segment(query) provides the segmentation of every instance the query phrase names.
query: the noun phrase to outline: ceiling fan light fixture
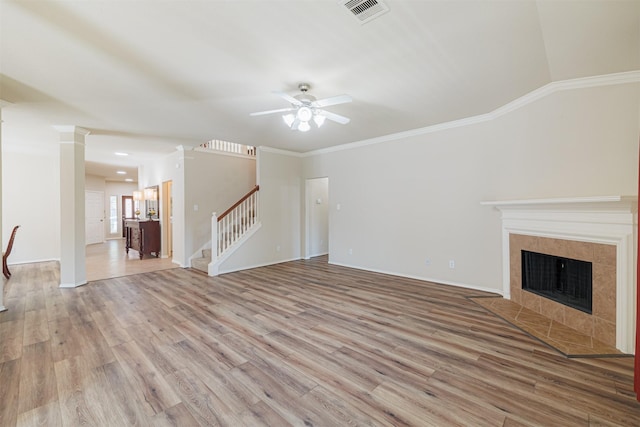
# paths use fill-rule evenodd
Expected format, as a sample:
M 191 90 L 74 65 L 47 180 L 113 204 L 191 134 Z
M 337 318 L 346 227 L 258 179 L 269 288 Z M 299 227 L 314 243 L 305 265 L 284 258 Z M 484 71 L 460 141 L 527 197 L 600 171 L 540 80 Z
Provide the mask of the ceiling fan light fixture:
M 294 114 L 285 114 L 287 115 L 283 115 L 282 117 L 287 126 L 291 128 L 295 119 L 296 118 Z
M 326 118 L 325 116 L 320 114 L 315 114 L 317 115 L 314 115 L 313 119 L 318 128 L 320 128 L 324 123 Z
M 310 126 L 308 122 L 309 121 L 300 121 L 300 123 L 298 125 L 298 130 L 302 132 L 307 132 L 309 129 L 310 131 Z
M 346 94 L 320 99 L 307 93 L 310 88 L 309 84 L 301 83 L 299 87 L 301 94 L 294 96 L 289 95 L 283 92 L 275 91 L 276 94 L 290 103 L 290 107 L 250 113 L 250 116 L 258 116 L 277 113 L 283 113 L 282 117 L 284 122 L 291 130 L 305 132 L 310 131 L 312 119 L 318 129 L 325 123 L 326 119 L 343 125 L 349 123 L 349 118 L 337 114 L 323 109 L 326 107 L 352 102 L 352 98 Z M 355 1 L 375 1 L 373 0 L 352 0 Z
M 303 106 L 298 109 L 297 114 L 297 118 L 302 122 L 306 122 L 310 121 L 313 115 L 313 114 L 312 110 L 308 107 L 307 106 Z

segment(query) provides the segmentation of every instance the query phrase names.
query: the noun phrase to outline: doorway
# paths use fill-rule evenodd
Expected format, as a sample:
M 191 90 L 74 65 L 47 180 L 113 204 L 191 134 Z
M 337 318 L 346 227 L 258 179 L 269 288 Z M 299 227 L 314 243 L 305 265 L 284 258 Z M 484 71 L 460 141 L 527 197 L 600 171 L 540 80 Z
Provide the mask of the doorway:
M 129 219 L 135 219 L 135 213 L 133 197 L 124 194 L 121 198 L 122 225 L 122 237 L 126 237 L 125 221 Z
M 162 230 L 162 240 L 165 244 L 161 245 L 165 248 L 166 254 L 169 258 L 172 258 L 173 252 L 173 231 L 172 227 L 173 217 L 172 181 L 166 181 L 162 183 L 162 195 L 163 193 L 162 202 L 161 216 Z
M 307 179 L 306 184 L 306 254 L 305 259 L 309 258 L 329 254 L 329 181 L 328 177 Z

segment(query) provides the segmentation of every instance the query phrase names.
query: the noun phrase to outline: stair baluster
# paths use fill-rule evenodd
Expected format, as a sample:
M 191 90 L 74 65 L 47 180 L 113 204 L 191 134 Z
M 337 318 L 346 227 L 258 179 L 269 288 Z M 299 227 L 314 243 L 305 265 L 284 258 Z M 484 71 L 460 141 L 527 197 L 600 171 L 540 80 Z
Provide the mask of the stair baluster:
M 220 216 L 214 212 L 212 218 L 212 261 L 216 260 L 256 224 L 257 220 L 258 194 L 259 186 L 255 186 L 254 188 Z

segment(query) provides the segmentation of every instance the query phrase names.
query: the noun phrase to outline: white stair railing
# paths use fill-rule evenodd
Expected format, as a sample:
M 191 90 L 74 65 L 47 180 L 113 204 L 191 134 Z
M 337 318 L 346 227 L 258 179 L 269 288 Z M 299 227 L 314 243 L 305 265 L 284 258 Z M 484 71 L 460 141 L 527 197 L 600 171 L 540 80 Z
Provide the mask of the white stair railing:
M 213 212 L 212 217 L 212 262 L 214 262 L 228 249 L 258 222 L 258 204 L 259 186 L 256 185 L 253 189 L 220 216 Z
M 200 145 L 201 148 L 218 151 L 245 155 L 252 156 L 256 156 L 256 147 L 222 140 L 218 140 L 214 139 Z

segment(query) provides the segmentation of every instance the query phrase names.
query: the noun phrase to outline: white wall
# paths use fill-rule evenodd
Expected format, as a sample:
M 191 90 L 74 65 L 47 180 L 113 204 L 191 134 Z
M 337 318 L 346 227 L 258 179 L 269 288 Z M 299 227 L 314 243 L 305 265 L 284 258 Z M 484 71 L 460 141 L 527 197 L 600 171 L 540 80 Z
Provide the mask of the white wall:
M 55 151 L 17 151 L 4 146 L 2 160 L 3 188 L 2 195 L 3 237 L 2 248 L 6 248 L 11 231 L 15 225 L 20 225 L 8 264 L 60 259 L 60 183 L 59 152 Z
M 330 206 L 329 259 L 332 263 L 499 292 L 501 288 L 501 234 L 499 213 L 491 208 L 480 205 L 480 201 L 539 198 L 637 194 L 640 84 L 624 84 L 556 92 L 521 108 L 489 121 L 351 149 L 324 152 L 305 158 L 304 173 L 305 177 L 328 176 L 330 183 Z M 455 269 L 449 269 L 449 260 L 455 260 Z
M 259 205 L 261 228 L 243 245 L 220 265 L 219 271 L 222 273 L 297 259 L 301 257 L 301 211 L 304 182 L 302 178 L 302 161 L 300 157 L 288 155 L 284 153 L 258 148 L 258 183 L 260 187 L 259 195 L 260 201 Z

